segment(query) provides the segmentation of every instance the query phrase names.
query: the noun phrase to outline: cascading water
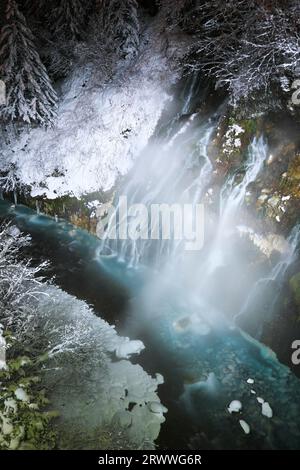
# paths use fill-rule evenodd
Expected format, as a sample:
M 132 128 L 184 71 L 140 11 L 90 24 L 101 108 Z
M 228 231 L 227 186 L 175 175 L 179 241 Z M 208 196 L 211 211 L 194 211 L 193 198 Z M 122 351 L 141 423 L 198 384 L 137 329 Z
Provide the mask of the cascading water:
M 236 212 L 237 208 L 241 206 L 244 201 L 248 186 L 255 181 L 259 174 L 267 157 L 267 145 L 262 136 L 259 138 L 254 138 L 248 150 L 248 157 L 245 166 L 245 173 L 240 183 L 235 184 L 236 175 L 231 176 L 228 182 L 222 192 L 221 205 L 221 211 L 222 219 L 225 221 L 229 219 L 232 213 Z
M 153 240 L 148 229 L 148 240 L 138 239 L 111 240 L 110 235 L 119 214 L 120 205 L 117 206 L 101 246 L 100 255 L 113 253 L 130 266 L 149 265 L 159 269 L 161 276 L 168 280 L 168 286 L 175 286 L 196 303 L 201 303 L 206 318 L 209 322 L 214 315 L 211 311 L 219 310 L 219 321 L 224 317 L 222 309 L 211 303 L 211 298 L 220 299 L 219 283 L 217 277 L 222 268 L 232 279 L 232 283 L 238 282 L 242 272 L 247 271 L 247 260 L 240 261 L 240 253 L 235 251 L 238 226 L 241 222 L 242 208 L 249 185 L 254 182 L 262 169 L 268 154 L 268 147 L 263 137 L 254 138 L 248 148 L 242 170 L 244 176 L 237 182 L 237 174 L 232 175 L 221 190 L 219 215 L 212 217 L 211 210 L 205 199 L 214 174 L 214 167 L 209 155 L 209 149 L 223 109 L 221 105 L 211 118 L 204 119 L 200 114 L 193 112 L 192 98 L 195 88 L 199 94 L 199 84 L 193 76 L 180 112 L 171 122 L 169 127 L 165 125 L 166 132 L 153 140 L 137 163 L 127 183 L 119 194 L 126 195 L 128 205 L 141 204 L 151 212 L 151 207 L 159 204 L 178 205 L 190 204 L 194 211 L 197 204 L 205 202 L 204 248 L 191 254 L 185 251 L 185 245 L 182 239 Z M 234 260 L 234 274 L 231 273 Z M 156 288 L 152 286 L 154 293 Z
M 254 182 L 259 174 L 267 157 L 267 146 L 262 135 L 259 139 L 254 138 L 248 149 L 244 172 L 244 176 L 239 183 L 236 183 L 236 174 L 232 175 L 226 183 L 221 191 L 220 204 L 220 214 L 215 233 L 213 244 L 209 250 L 206 263 L 204 269 L 206 273 L 206 281 L 213 274 L 218 267 L 222 267 L 226 262 L 225 260 L 228 249 L 228 239 L 231 240 L 232 234 L 236 233 L 242 206 L 244 202 L 247 190 L 250 184 Z
M 185 122 L 177 121 L 173 122 L 171 135 L 150 144 L 144 155 L 138 162 L 127 184 L 121 193 L 127 196 L 127 205 L 140 204 L 148 208 L 156 204 L 190 204 L 193 208 L 201 199 L 205 189 L 209 182 L 213 167 L 208 156 L 208 147 L 211 136 L 216 126 L 217 113 L 209 122 L 203 122 L 196 112 L 185 118 Z M 101 249 L 102 254 L 111 252 L 117 253 L 120 259 L 126 260 L 133 266 L 143 263 L 150 263 L 156 265 L 160 265 L 176 253 L 177 257 L 182 244 L 180 240 L 152 240 L 149 230 L 149 240 L 110 240 L 111 224 L 109 224 L 106 236 L 103 241 Z M 152 225 L 151 230 L 160 232 L 158 227 Z M 116 212 L 120 210 L 121 206 L 117 205 Z M 186 102 L 182 108 L 187 109 Z M 186 100 L 190 100 L 189 94 Z

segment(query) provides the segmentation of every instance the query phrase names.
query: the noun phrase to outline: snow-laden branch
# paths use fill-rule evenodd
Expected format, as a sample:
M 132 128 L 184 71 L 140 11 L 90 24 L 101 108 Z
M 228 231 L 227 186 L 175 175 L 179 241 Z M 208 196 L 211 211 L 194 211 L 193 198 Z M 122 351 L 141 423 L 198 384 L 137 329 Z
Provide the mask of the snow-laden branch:
M 174 20 L 173 27 L 179 27 L 192 35 L 193 47 L 188 53 L 188 63 L 191 68 L 201 70 L 213 77 L 218 87 L 226 87 L 230 93 L 232 104 L 237 105 L 248 100 L 270 95 L 275 89 L 280 95 L 280 90 L 287 91 L 286 83 L 294 80 L 300 72 L 300 24 L 299 20 L 300 6 L 298 0 L 276 1 L 272 2 L 255 0 L 230 0 L 225 2 L 221 0 L 197 0 L 193 2 L 182 0 L 172 10 L 172 2 L 168 0 L 161 0 L 162 6 L 166 11 L 165 15 Z
M 33 300 L 37 300 L 42 294 L 41 286 L 42 282 L 41 272 L 47 265 L 47 263 L 42 263 L 37 266 L 33 266 L 30 260 L 20 260 L 20 251 L 30 243 L 30 237 L 24 235 L 15 227 L 10 224 L 1 225 L 0 232 L 0 320 L 6 328 L 11 328 L 17 333 L 24 328 L 24 324 L 31 321 L 30 308 L 34 309 Z

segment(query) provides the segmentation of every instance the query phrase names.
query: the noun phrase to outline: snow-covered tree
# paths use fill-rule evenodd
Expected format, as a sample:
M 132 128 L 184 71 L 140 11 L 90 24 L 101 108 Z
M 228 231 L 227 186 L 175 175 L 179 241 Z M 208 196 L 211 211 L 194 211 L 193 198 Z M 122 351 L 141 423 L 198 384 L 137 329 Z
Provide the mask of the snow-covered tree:
M 138 14 L 138 5 L 136 0 L 103 0 L 102 5 L 102 22 L 103 32 L 111 46 L 112 49 L 119 53 L 122 58 L 129 58 L 136 55 L 139 47 L 140 39 L 139 33 L 140 29 Z
M 87 13 L 88 8 L 90 2 L 86 0 L 57 0 L 57 4 L 52 13 L 50 17 L 50 27 L 54 34 L 61 36 L 68 39 L 77 39 L 81 36 L 83 31 Z
M 193 10 L 193 0 L 178 0 L 175 2 L 172 0 L 158 0 L 158 5 L 160 9 L 160 13 L 163 23 L 169 25 L 173 28 L 177 26 L 183 27 L 186 23 L 186 20 L 189 16 L 189 12 Z
M 272 86 L 288 73 L 292 73 L 299 58 L 299 40 L 296 29 L 292 25 L 289 8 L 286 3 L 282 9 L 279 2 L 272 5 L 266 2 L 248 1 L 240 0 L 222 3 L 218 0 L 201 3 L 195 13 L 204 19 L 199 23 L 199 40 L 197 46 L 197 58 L 206 70 L 213 73 L 219 85 L 224 85 L 229 89 L 233 103 L 237 105 L 240 101 L 260 93 L 268 95 Z
M 17 334 L 23 332 L 25 323 L 29 325 L 33 316 L 34 306 L 32 301 L 37 299 L 40 295 L 42 278 L 38 276 L 40 272 L 47 265 L 44 263 L 34 268 L 29 261 L 19 260 L 20 251 L 30 243 L 30 238 L 24 235 L 14 226 L 10 224 L 2 224 L 0 227 L 0 321 L 6 329 L 12 329 Z
M 0 44 L 0 78 L 6 83 L 7 101 L 6 105 L 0 107 L 0 117 L 4 120 L 47 125 L 52 124 L 56 115 L 57 95 L 51 84 L 47 71 L 41 60 L 34 43 L 34 37 L 28 26 L 25 18 L 18 6 L 16 0 L 7 0 L 5 23 L 1 31 Z
M 3 193 L 7 193 L 12 192 L 14 196 L 15 203 L 17 203 L 17 192 L 19 191 L 21 192 L 24 188 L 21 187 L 19 180 L 16 174 L 16 165 L 11 163 L 9 167 L 2 177 L 2 175 L 1 171 L 0 174 L 0 191 Z

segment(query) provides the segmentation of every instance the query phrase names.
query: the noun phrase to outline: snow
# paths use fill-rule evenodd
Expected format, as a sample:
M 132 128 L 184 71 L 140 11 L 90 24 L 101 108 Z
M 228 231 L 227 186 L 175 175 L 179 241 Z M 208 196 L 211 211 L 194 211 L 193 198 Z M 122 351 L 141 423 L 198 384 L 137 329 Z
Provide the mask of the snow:
M 257 397 L 257 399 L 258 403 L 263 404 L 264 403 L 264 399 L 260 397 Z
M 11 412 L 16 413 L 17 411 L 17 405 L 16 401 L 12 398 L 9 398 L 4 401 L 5 412 L 9 413 Z
M 114 328 L 95 315 L 86 303 L 67 294 L 54 286 L 44 287 L 45 294 L 39 299 L 36 328 L 43 333 L 49 342 L 50 360 L 45 369 L 43 386 L 52 391 L 50 398 L 52 406 L 60 413 L 60 432 L 68 439 L 67 448 L 72 448 L 74 436 L 79 439 L 82 447 L 93 444 L 99 448 L 99 438 L 101 441 L 101 432 L 108 432 L 115 445 L 123 439 L 125 443 L 130 441 L 132 448 L 144 448 L 145 445 L 152 446 L 160 431 L 160 426 L 165 420 L 163 414 L 168 410 L 161 404 L 156 392 L 159 384 L 163 383 L 163 377 L 159 374 L 154 378 L 149 375 L 137 364 L 133 365 L 129 360 L 116 356 L 115 352 L 136 353 L 145 347 L 141 341 L 134 341 L 118 336 Z M 152 412 L 148 403 L 154 403 Z
M 229 126 L 227 131 L 225 135 L 225 141 L 223 144 L 223 148 L 224 152 L 230 155 L 232 153 L 234 149 L 239 148 L 240 148 L 242 144 L 240 136 L 245 132 L 245 130 L 237 124 L 234 124 Z
M 99 200 L 93 200 L 95 201 L 91 201 L 87 203 L 88 208 L 91 209 L 95 208 L 96 206 L 96 208 L 101 204 Z
M 254 384 L 254 379 L 250 378 L 248 378 L 247 381 L 248 384 Z
M 119 359 L 126 359 L 130 358 L 131 355 L 135 354 L 139 354 L 145 347 L 142 341 L 137 340 L 133 341 L 130 341 L 127 337 L 124 342 L 119 345 L 116 349 L 116 357 Z
M 1 412 L 0 413 L 0 435 L 8 435 L 12 433 L 14 429 L 10 419 L 7 417 Z
M 5 339 L 2 335 L 3 331 L 2 330 L 2 326 L 0 323 L 0 370 L 6 369 L 6 343 Z
M 113 441 L 109 444 L 133 448 L 154 448 L 154 440 L 158 437 L 166 408 L 159 406 L 160 400 L 156 392 L 159 385 L 163 383 L 163 377 L 159 374 L 153 377 L 146 373 L 141 366 L 132 364 L 127 358 L 132 354 L 140 352 L 144 347 L 142 341 L 120 337 L 113 327 L 100 318 L 87 304 L 64 292 L 54 285 L 40 282 L 38 276 L 38 267 L 29 268 L 26 264 L 22 265 L 16 257 L 19 249 L 28 243 L 28 238 L 19 236 L 15 240 L 11 238 L 10 226 L 4 226 L 0 237 L 2 256 L 9 268 L 9 273 L 2 269 L 0 282 L 1 292 L 4 302 L 8 282 L 12 282 L 14 287 L 14 296 L 8 298 L 14 308 L 6 309 L 5 327 L 9 326 L 18 344 L 22 344 L 24 350 L 36 351 L 48 359 L 43 364 L 43 373 L 41 377 L 41 387 L 47 390 L 47 397 L 51 403 L 51 409 L 57 410 L 61 416 L 58 425 L 59 436 L 64 436 L 62 445 L 70 448 L 79 441 L 81 448 L 99 448 L 99 443 L 103 436 L 102 446 L 107 445 L 106 436 Z M 0 411 L 0 439 L 2 434 L 13 432 L 13 447 L 17 448 L 21 436 L 16 436 L 10 419 L 10 413 L 31 400 L 22 381 L 11 391 L 4 409 Z M 151 412 L 148 403 L 157 403 Z M 24 358 L 20 364 L 25 365 L 28 359 Z M 4 422 L 1 417 L 4 413 Z
M 147 405 L 150 411 L 153 413 L 162 415 L 168 411 L 166 407 L 165 407 L 159 402 L 149 402 Z
M 23 388 L 20 387 L 16 389 L 14 393 L 15 393 L 15 398 L 16 396 L 17 400 L 24 402 L 28 402 L 29 401 L 29 397 L 27 393 Z
M 243 128 L 237 124 L 233 124 L 230 128 L 235 134 L 236 136 L 240 135 L 246 131 Z
M 247 422 L 243 420 L 239 420 L 239 423 L 241 427 L 245 433 L 245 434 L 249 434 L 250 432 L 250 427 Z
M 59 107 L 57 121 L 52 129 L 45 130 L 40 128 L 32 129 L 29 134 L 24 132 L 17 141 L 3 148 L 5 163 L 1 168 L 8 168 L 12 163 L 16 165 L 16 175 L 22 183 L 31 186 L 32 197 L 46 195 L 50 200 L 69 193 L 79 197 L 83 194 L 102 190 L 106 191 L 113 187 L 118 177 L 127 173 L 153 133 L 169 96 L 168 92 L 175 77 L 161 49 L 162 42 L 155 32 L 142 47 L 136 62 L 120 70 L 113 82 L 104 86 L 99 80 L 99 74 L 95 64 L 86 63 L 77 68 L 70 79 L 63 84 L 63 98 Z
M 156 380 L 158 385 L 160 385 L 164 383 L 164 378 L 161 374 L 157 373 L 156 376 Z
M 242 409 L 242 404 L 241 402 L 237 400 L 234 400 L 229 404 L 228 409 L 229 413 L 237 413 L 241 411 Z

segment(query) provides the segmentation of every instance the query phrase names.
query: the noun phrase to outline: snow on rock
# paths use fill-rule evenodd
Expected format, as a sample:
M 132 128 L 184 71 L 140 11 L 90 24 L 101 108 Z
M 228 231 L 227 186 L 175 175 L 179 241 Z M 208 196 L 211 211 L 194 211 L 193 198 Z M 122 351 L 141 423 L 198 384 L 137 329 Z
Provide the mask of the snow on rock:
M 145 347 L 142 341 L 138 340 L 130 341 L 127 337 L 124 342 L 119 345 L 116 349 L 116 357 L 119 359 L 126 359 L 130 358 L 131 355 L 135 354 L 139 354 Z
M 29 134 L 24 132 L 17 141 L 2 150 L 6 163 L 2 169 L 7 168 L 13 163 L 17 166 L 16 175 L 23 184 L 31 185 L 31 196 L 46 195 L 49 200 L 66 194 L 72 194 L 78 197 L 85 193 L 111 189 L 119 175 L 126 174 L 139 154 L 152 136 L 166 102 L 170 97 L 168 93 L 171 84 L 174 80 L 174 75 L 162 50 L 162 39 L 155 33 L 144 43 L 137 61 L 127 67 L 120 70 L 112 82 L 104 86 L 100 81 L 97 65 L 89 63 L 80 66 L 63 86 L 63 98 L 60 105 L 57 121 L 52 129 L 32 129 Z
M 229 413 L 237 413 L 241 411 L 242 409 L 242 404 L 241 402 L 237 400 L 234 400 L 229 404 L 228 409 Z
M 250 378 L 248 378 L 247 381 L 248 384 L 254 384 L 254 379 Z
M 168 411 L 166 407 L 165 407 L 159 402 L 149 402 L 147 405 L 149 409 L 152 413 L 154 413 L 162 415 Z
M 17 400 L 24 402 L 29 402 L 29 397 L 26 391 L 21 387 L 20 387 L 16 389 L 14 393 Z
M 257 397 L 257 399 L 258 403 L 263 404 L 264 403 L 264 399 L 260 397 Z
M 0 414 L 0 435 L 8 435 L 12 433 L 14 428 L 13 427 L 11 420 L 4 414 L 1 411 Z
M 241 427 L 245 433 L 245 434 L 249 434 L 250 432 L 250 427 L 247 422 L 243 420 L 239 420 L 239 423 Z
M 204 336 L 209 334 L 211 332 L 211 328 L 199 314 L 193 314 L 191 315 L 185 316 L 178 319 L 178 320 L 174 321 L 173 325 L 174 329 L 178 332 L 185 332 L 186 330 L 190 330 L 194 332 Z
M 281 254 L 287 254 L 290 248 L 288 242 L 283 236 L 272 233 L 270 233 L 266 236 L 264 236 L 255 232 L 251 228 L 243 226 L 239 226 L 238 229 L 240 236 L 247 236 L 252 243 L 262 252 L 265 256 L 270 257 L 275 250 Z
M 161 374 L 157 373 L 156 374 L 156 380 L 159 385 L 164 383 L 164 378 Z
M 246 131 L 243 128 L 236 124 L 232 124 L 234 125 L 229 126 L 227 131 L 225 135 L 225 141 L 223 144 L 223 152 L 229 155 L 233 153 L 236 148 L 240 148 L 242 144 L 240 136 Z
M 273 416 L 273 412 L 271 407 L 270 406 L 268 402 L 264 402 L 262 405 L 262 415 L 268 417 L 268 418 L 272 418 Z
M 8 413 L 16 413 L 17 411 L 17 405 L 16 401 L 12 398 L 6 398 L 4 402 L 5 412 Z

